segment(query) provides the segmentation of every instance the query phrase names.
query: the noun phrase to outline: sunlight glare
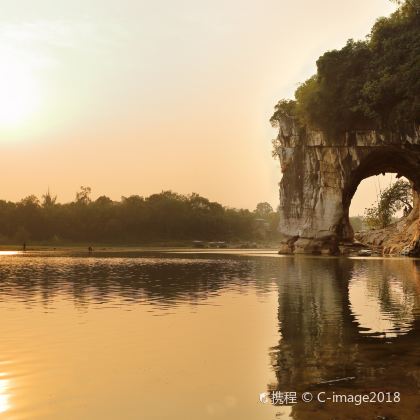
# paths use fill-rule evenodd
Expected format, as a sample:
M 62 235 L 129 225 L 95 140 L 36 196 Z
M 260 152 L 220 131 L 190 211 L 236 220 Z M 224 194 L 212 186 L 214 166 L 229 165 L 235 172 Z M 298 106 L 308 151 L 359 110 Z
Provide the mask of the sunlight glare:
M 4 126 L 9 127 L 24 123 L 37 109 L 40 103 L 40 95 L 38 83 L 34 76 L 30 63 L 25 60 L 25 56 L 6 49 L 0 49 L 0 127 Z
M 0 379 L 0 414 L 1 414 L 9 410 L 10 408 L 8 389 L 9 387 L 9 381 L 5 379 Z

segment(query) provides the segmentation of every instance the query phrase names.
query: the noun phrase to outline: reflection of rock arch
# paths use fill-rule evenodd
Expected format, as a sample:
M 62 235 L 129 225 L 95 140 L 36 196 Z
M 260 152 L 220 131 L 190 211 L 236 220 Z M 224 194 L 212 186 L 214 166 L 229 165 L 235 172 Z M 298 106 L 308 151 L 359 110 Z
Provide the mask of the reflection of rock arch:
M 358 260 L 349 283 L 349 302 L 351 311 L 364 335 L 377 336 L 392 342 L 394 338 L 399 338 L 411 332 L 416 321 L 415 308 L 420 308 L 419 279 L 417 271 L 418 261 L 414 260 L 410 261 L 403 259 L 380 259 L 370 260 Z
M 282 252 L 309 253 L 318 252 L 337 253 L 341 242 L 352 242 L 353 232 L 348 219 L 348 212 L 351 200 L 360 182 L 367 177 L 385 172 L 395 172 L 412 180 L 417 196 L 420 192 L 420 127 L 413 137 L 392 135 L 382 135 L 372 131 L 362 131 L 347 133 L 338 138 L 329 138 L 321 132 L 300 129 L 293 119 L 285 119 L 281 121 L 275 147 L 280 160 L 283 176 L 280 185 L 280 220 L 279 229 L 282 235 Z M 410 217 L 410 223 L 417 225 L 412 240 L 417 242 L 419 231 L 417 224 L 419 220 L 419 205 L 416 199 L 415 208 Z
M 418 364 L 420 353 L 418 343 L 420 331 L 420 270 L 420 261 L 407 259 L 396 260 L 326 259 L 315 257 L 280 261 L 285 275 L 279 283 L 279 307 L 278 314 L 281 337 L 278 346 L 272 349 L 270 354 L 277 381 L 269 385 L 270 390 L 306 392 L 315 393 L 322 391 L 350 394 L 373 391 L 400 391 L 405 403 L 399 405 L 373 404 L 360 406 L 336 404 L 299 403 L 292 406 L 292 418 L 298 419 L 317 418 L 323 419 L 372 418 L 379 416 L 390 418 L 416 418 L 420 413 L 418 405 L 418 393 L 420 389 L 420 368 Z M 380 339 L 363 331 L 352 311 L 348 293 L 349 284 L 362 266 L 367 266 L 370 276 L 376 279 L 376 287 L 374 291 L 386 307 L 388 297 L 381 293 L 391 274 L 402 284 L 404 293 L 415 295 L 416 299 L 413 311 L 416 315 L 409 331 L 395 337 Z
M 357 324 L 351 311 L 348 299 L 348 286 L 354 263 L 351 259 L 334 259 L 307 258 L 303 259 L 281 261 L 284 276 L 279 284 L 279 305 L 278 314 L 281 339 L 278 347 L 274 348 L 271 354 L 272 363 L 276 372 L 278 384 L 273 388 L 303 391 L 313 384 L 328 379 L 332 376 L 350 376 L 349 368 L 354 362 L 355 347 L 360 336 Z

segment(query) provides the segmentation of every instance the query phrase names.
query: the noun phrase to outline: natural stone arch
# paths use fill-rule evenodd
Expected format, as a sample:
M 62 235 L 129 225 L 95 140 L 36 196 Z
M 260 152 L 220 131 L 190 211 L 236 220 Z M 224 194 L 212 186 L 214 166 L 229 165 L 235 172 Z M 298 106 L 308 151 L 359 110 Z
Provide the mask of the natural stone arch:
M 365 178 L 385 172 L 395 172 L 411 180 L 417 195 L 414 208 L 406 222 L 410 222 L 411 246 L 415 248 L 419 241 L 419 204 L 418 195 L 420 191 L 420 128 L 417 127 L 413 136 L 397 135 L 393 133 L 381 134 L 374 131 L 354 131 L 332 138 L 319 131 L 303 129 L 297 125 L 294 118 L 283 118 L 279 123 L 279 135 L 275 142 L 275 153 L 279 156 L 283 177 L 280 183 L 279 230 L 282 236 L 281 253 L 321 253 L 336 254 L 345 249 L 342 245 L 352 243 L 355 236 L 349 222 L 348 213 L 351 200 L 360 182 Z M 401 242 L 402 247 L 407 239 Z
M 343 192 L 343 206 L 345 214 L 348 218 L 351 202 L 359 185 L 364 179 L 381 174 L 390 173 L 395 173 L 397 178 L 404 177 L 410 181 L 413 187 L 414 205 L 413 212 L 407 217 L 406 222 L 411 222 L 419 219 L 418 208 L 418 198 L 420 191 L 420 164 L 417 153 L 410 153 L 404 148 L 384 146 L 370 149 L 368 154 L 361 160 L 357 168 L 349 174 L 348 180 Z M 346 223 L 350 223 L 347 218 Z

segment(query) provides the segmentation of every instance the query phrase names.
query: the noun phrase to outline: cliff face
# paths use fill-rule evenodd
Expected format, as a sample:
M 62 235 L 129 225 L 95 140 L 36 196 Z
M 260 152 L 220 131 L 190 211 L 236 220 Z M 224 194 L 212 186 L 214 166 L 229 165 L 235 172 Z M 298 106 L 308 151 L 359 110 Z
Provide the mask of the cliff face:
M 281 253 L 315 253 L 338 254 L 342 243 L 352 243 L 354 235 L 349 222 L 348 213 L 351 200 L 360 182 L 365 178 L 385 172 L 395 172 L 413 181 L 415 192 L 420 193 L 420 126 L 412 137 L 390 134 L 383 135 L 373 131 L 348 132 L 340 138 L 329 139 L 323 132 L 300 129 L 293 118 L 283 118 L 279 124 L 279 134 L 275 144 L 275 150 L 279 157 L 283 175 L 280 185 L 280 219 L 279 230 L 282 235 Z M 415 209 L 411 214 L 411 224 L 417 224 L 411 241 L 418 241 L 418 224 L 419 216 L 417 199 Z

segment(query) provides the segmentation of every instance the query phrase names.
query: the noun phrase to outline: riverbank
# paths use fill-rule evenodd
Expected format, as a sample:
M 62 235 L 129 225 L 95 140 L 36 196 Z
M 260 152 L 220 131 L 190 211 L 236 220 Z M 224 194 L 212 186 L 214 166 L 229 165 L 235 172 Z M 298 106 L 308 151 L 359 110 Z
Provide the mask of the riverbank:
M 137 244 L 115 244 L 103 243 L 99 244 L 91 243 L 65 243 L 61 244 L 41 243 L 26 243 L 26 252 L 39 252 L 46 251 L 69 252 L 89 252 L 89 247 L 92 247 L 92 252 L 105 251 L 117 251 L 121 252 L 125 251 L 134 252 L 132 251 L 157 250 L 167 250 L 171 249 L 204 251 L 207 250 L 242 250 L 251 249 L 278 250 L 278 244 L 274 242 L 238 242 L 226 243 L 226 245 L 221 247 L 214 246 L 210 246 L 211 242 L 202 244 L 198 247 L 194 245 L 194 241 L 162 241 L 158 242 Z M 0 244 L 0 251 L 23 251 L 23 244 Z

